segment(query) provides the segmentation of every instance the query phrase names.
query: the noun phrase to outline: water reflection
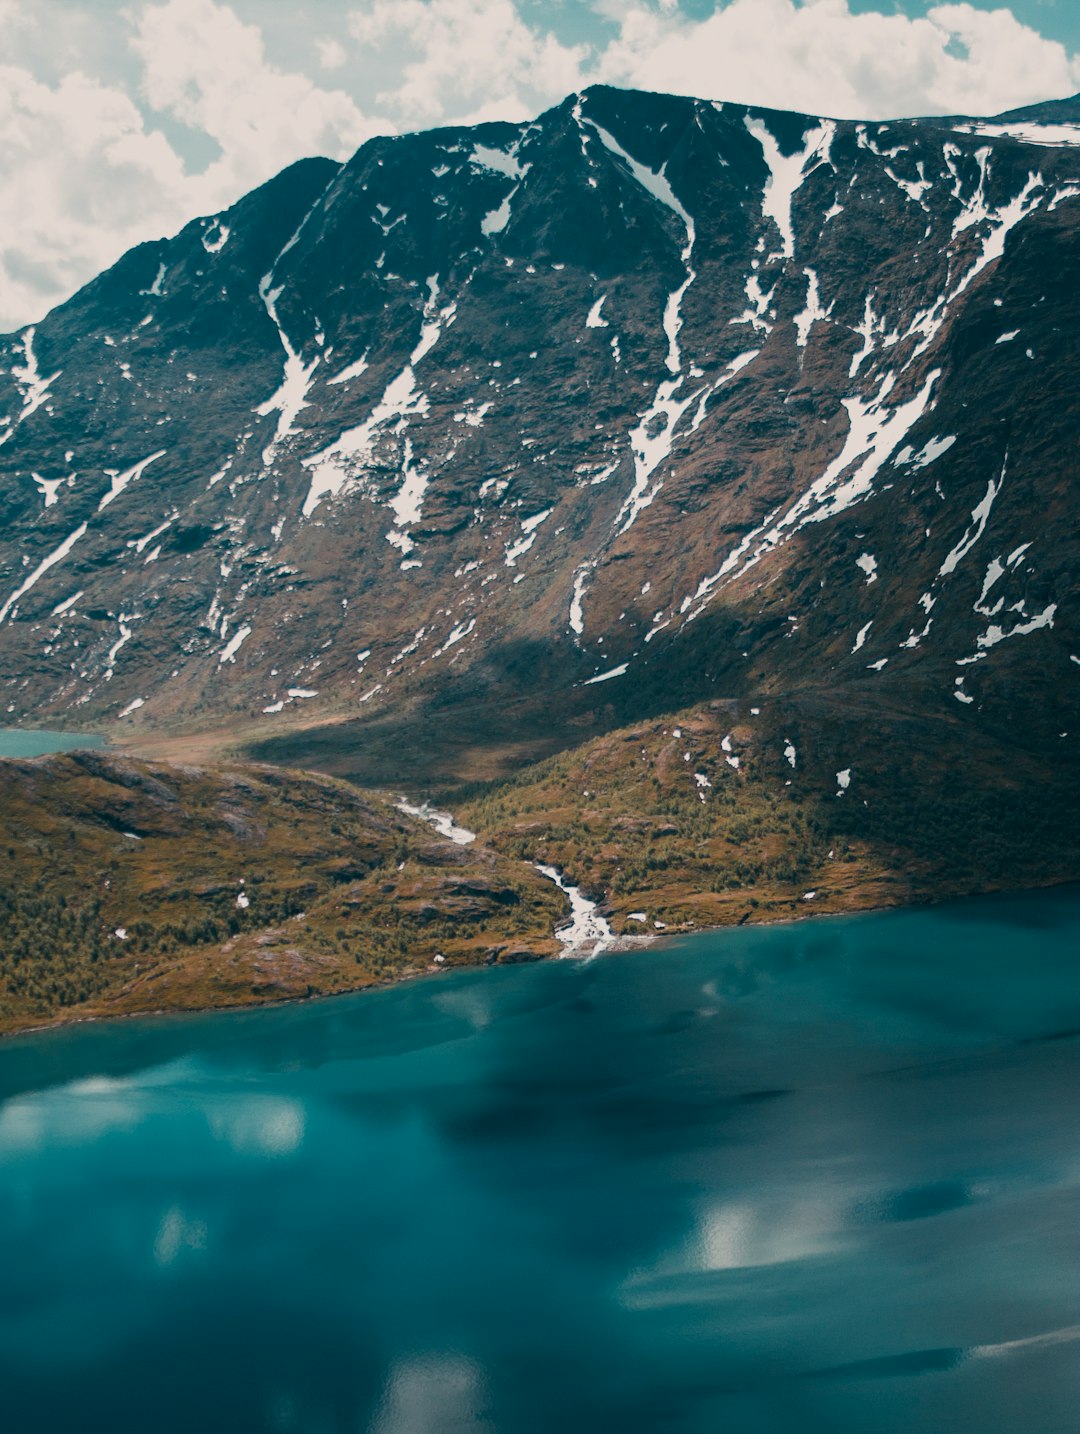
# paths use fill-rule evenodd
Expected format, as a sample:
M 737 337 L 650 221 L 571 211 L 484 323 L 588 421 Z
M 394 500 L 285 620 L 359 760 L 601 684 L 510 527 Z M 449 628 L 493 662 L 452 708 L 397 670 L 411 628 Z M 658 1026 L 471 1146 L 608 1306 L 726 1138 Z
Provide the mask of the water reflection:
M 143 1431 L 409 1431 L 716 1431 L 1036 1431 L 1072 1428 L 1080 1381 L 1077 1195 L 1080 1191 L 1080 1044 L 1080 896 L 1061 892 L 961 907 L 721 934 L 599 961 L 466 973 L 361 998 L 241 1015 L 88 1028 L 0 1045 L 0 1366 L 11 1429 Z

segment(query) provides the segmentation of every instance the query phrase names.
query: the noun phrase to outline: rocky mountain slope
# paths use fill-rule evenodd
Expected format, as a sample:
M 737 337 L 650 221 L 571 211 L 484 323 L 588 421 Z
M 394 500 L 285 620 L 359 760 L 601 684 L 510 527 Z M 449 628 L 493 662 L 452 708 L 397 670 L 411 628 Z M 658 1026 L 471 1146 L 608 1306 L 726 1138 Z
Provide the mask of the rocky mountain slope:
M 252 716 L 337 718 L 399 709 L 419 692 L 512 694 L 539 704 L 597 677 L 620 708 L 627 688 L 733 693 L 814 680 L 876 683 L 900 673 L 977 710 L 1018 662 L 1062 677 L 1079 640 L 1075 616 L 1076 260 L 1080 135 L 1071 121 L 915 121 L 863 125 L 604 89 L 574 97 L 534 122 L 371 141 L 343 168 L 316 159 L 294 167 L 229 211 L 134 252 L 40 324 L 3 342 L 0 639 L 10 716 L 148 722 Z
M 0 691 L 8 724 L 91 725 L 146 751 L 233 742 L 264 760 L 318 768 L 370 784 L 457 793 L 498 846 L 518 855 L 516 796 L 462 783 L 517 777 L 512 790 L 557 807 L 550 774 L 560 771 L 571 860 L 610 895 L 627 841 L 602 861 L 580 837 L 590 822 L 575 762 L 617 764 L 621 788 L 635 788 L 635 732 L 663 733 L 712 711 L 689 762 L 662 762 L 655 802 L 688 809 L 775 797 L 830 806 L 824 823 L 806 806 L 789 847 L 802 852 L 777 900 L 790 904 L 839 836 L 864 845 L 871 888 L 891 871 L 908 894 L 1078 875 L 1071 834 L 1080 827 L 1080 513 L 1077 506 L 1080 100 L 983 120 L 958 117 L 863 124 L 597 87 L 524 125 L 495 124 L 370 141 L 344 167 L 316 159 L 294 166 L 229 210 L 134 251 L 41 323 L 0 341 Z M 777 871 L 694 849 L 748 888 Z M 622 799 L 595 818 L 606 837 L 631 813 Z M 522 764 L 580 746 L 580 757 L 522 772 Z

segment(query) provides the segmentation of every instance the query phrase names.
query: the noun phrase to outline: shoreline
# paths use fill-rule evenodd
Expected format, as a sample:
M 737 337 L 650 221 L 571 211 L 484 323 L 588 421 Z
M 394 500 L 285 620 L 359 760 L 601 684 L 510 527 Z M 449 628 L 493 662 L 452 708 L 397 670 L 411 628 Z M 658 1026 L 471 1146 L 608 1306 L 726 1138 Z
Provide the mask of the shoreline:
M 444 966 L 431 964 L 426 968 L 336 991 L 231 1004 L 149 1009 L 61 1018 L 0 1033 L 0 1045 L 26 1037 L 42 1036 L 83 1026 L 105 1025 L 132 1020 L 153 1021 L 258 1012 L 332 1001 L 390 989 L 416 981 L 444 977 L 456 972 L 485 970 L 488 963 L 463 961 Z M 1066 881 L 1031 887 L 1015 888 L 1005 887 L 885 904 L 878 904 L 837 912 L 812 911 L 748 923 L 729 923 L 658 933 L 617 935 L 595 952 L 551 954 L 523 964 L 555 963 L 565 961 L 590 961 L 639 949 L 661 946 L 685 939 L 728 931 L 788 926 L 820 919 L 846 920 L 877 914 L 938 907 L 954 902 L 970 902 L 999 897 L 1020 896 L 1080 888 L 1077 881 Z

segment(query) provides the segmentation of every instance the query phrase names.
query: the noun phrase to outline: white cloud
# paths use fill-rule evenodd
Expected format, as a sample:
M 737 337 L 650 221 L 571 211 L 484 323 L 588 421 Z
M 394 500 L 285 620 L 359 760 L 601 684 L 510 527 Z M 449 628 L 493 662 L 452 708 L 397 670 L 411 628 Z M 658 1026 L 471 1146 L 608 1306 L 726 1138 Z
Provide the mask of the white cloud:
M 0 254 L 0 327 L 29 320 L 115 259 L 130 245 L 182 220 L 184 178 L 180 161 L 162 135 L 148 132 L 134 103 L 118 89 L 106 87 L 79 73 L 66 76 L 56 88 L 38 83 L 28 71 L 11 66 L 0 68 L 0 211 L 6 216 L 4 241 Z
M 346 158 L 364 138 L 393 126 L 386 120 L 370 121 L 343 91 L 322 89 L 305 75 L 282 71 L 267 61 L 259 30 L 242 24 L 230 7 L 210 0 L 171 0 L 143 7 L 135 19 L 131 45 L 141 67 L 141 87 L 137 95 L 76 71 L 51 84 L 37 80 L 27 67 L 0 66 L 0 210 L 6 217 L 4 241 L 0 242 L 0 332 L 36 319 L 139 241 L 173 232 L 199 213 L 214 213 L 298 158 L 317 153 Z M 159 115 L 213 141 L 220 154 L 202 169 L 191 173 L 157 121 Z
M 527 23 L 511 0 L 370 0 L 366 5 L 351 12 L 348 23 L 352 36 L 364 46 L 385 52 L 393 75 L 393 60 L 398 62 L 393 81 L 375 99 L 407 123 L 474 122 L 489 118 L 521 119 L 560 99 L 583 83 L 588 46 L 562 44 L 553 33 Z
M 345 64 L 347 59 L 347 53 L 343 45 L 335 38 L 316 39 L 315 48 L 320 66 L 323 70 L 330 71 L 342 68 Z
M 223 155 L 203 176 L 204 189 L 235 197 L 235 181 L 249 174 L 264 178 L 297 158 L 317 153 L 345 159 L 374 128 L 344 91 L 322 89 L 301 73 L 286 73 L 268 63 L 259 29 L 243 23 L 231 8 L 212 0 L 170 0 L 143 9 L 131 44 L 143 65 L 142 93 L 152 109 L 164 111 L 217 142 Z
M 911 19 L 901 14 L 852 13 L 846 0 L 816 0 L 800 5 L 791 0 L 733 0 L 702 21 L 661 13 L 643 4 L 625 6 L 619 16 L 619 34 L 600 58 L 598 72 L 611 83 L 845 117 L 880 118 L 927 113 L 990 113 L 1028 102 L 1069 93 L 1080 85 L 1080 63 L 1058 44 L 1044 39 L 1005 9 L 986 11 L 966 3 L 934 6 L 924 18 Z
M 1022 23 L 1007 9 L 986 10 L 967 3 L 937 5 L 921 18 L 882 12 L 853 13 L 845 0 L 722 0 L 706 19 L 691 19 L 671 0 L 594 0 L 594 8 L 618 29 L 603 48 L 564 44 L 540 25 L 528 23 L 514 0 L 368 0 L 350 13 L 348 24 L 354 38 L 378 59 L 387 79 L 376 101 L 403 123 L 475 122 L 479 118 L 523 118 L 593 81 L 847 117 L 881 118 L 928 113 L 991 113 L 1016 105 L 1070 93 L 1080 86 L 1080 60 Z

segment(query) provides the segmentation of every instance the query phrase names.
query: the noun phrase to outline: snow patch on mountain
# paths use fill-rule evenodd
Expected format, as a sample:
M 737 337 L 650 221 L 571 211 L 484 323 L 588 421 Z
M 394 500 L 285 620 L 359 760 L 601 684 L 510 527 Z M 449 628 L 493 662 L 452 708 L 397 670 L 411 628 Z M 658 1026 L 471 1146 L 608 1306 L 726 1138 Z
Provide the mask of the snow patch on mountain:
M 433 660 L 440 657 L 448 650 L 462 641 L 476 629 L 476 617 L 470 617 L 455 626 L 441 645 L 432 655 Z
M 906 446 L 897 453 L 894 461 L 897 466 L 907 465 L 918 471 L 934 462 L 952 447 L 956 441 L 955 435 L 931 438 L 918 453 L 914 453 L 910 446 Z
M 728 320 L 729 325 L 750 324 L 754 329 L 767 335 L 771 332 L 773 326 L 769 319 L 770 307 L 779 284 L 774 284 L 773 288 L 766 292 L 757 273 L 751 273 L 745 280 L 744 289 L 749 302 L 748 307 L 740 314 Z
M 973 122 L 955 126 L 957 132 L 985 137 L 1014 139 L 1029 144 L 1047 147 L 1068 146 L 1080 146 L 1080 124 L 1048 124 L 1032 122 L 991 123 L 987 122 Z
M 65 478 L 53 479 L 48 479 L 36 472 L 31 472 L 31 478 L 38 488 L 43 500 L 43 507 L 47 509 L 55 505 L 58 501 L 59 491 L 65 482 Z
M 179 518 L 179 513 L 175 511 L 152 530 L 139 539 L 129 542 L 128 546 L 132 547 L 137 554 L 142 554 L 149 544 L 164 533 Z
M 976 644 L 979 649 L 989 649 L 1001 642 L 1016 636 L 1026 635 L 1044 628 L 1053 628 L 1058 605 L 1050 602 L 1039 614 L 1015 624 L 1007 630 L 997 624 L 990 625 L 984 633 L 977 637 Z
M 240 648 L 253 631 L 249 625 L 242 625 L 236 632 L 221 651 L 218 658 L 219 666 L 229 663 L 233 663 Z
M 160 262 L 154 279 L 148 288 L 138 290 L 139 296 L 161 297 L 163 293 L 163 285 L 167 270 L 167 266 L 164 262 Z
M 549 508 L 520 521 L 521 537 L 506 548 L 504 562 L 507 567 L 515 568 L 517 560 L 532 548 L 537 538 L 540 525 L 549 517 L 554 510 Z
M 530 167 L 528 164 L 522 165 L 517 156 L 520 140 L 507 150 L 501 150 L 482 144 L 476 144 L 469 158 L 469 162 L 478 168 L 485 169 L 512 179 L 522 180 Z
M 16 427 L 45 403 L 51 387 L 57 378 L 61 377 L 62 369 L 46 377 L 42 374 L 34 347 L 37 326 L 30 326 L 23 332 L 21 342 L 23 362 L 12 365 L 10 372 L 20 395 L 22 406 L 16 418 Z M 0 438 L 0 445 L 10 436 L 11 429 Z
M 822 306 L 817 273 L 814 269 L 805 268 L 804 273 L 807 279 L 807 294 L 804 308 L 793 317 L 796 330 L 796 345 L 805 349 L 814 323 L 828 320 L 832 312 L 832 304 L 827 309 Z
M 110 489 L 98 502 L 98 512 L 104 511 L 130 484 L 138 479 L 149 465 L 155 462 L 166 453 L 166 449 L 162 449 L 141 460 L 130 468 L 121 472 L 114 470 L 104 470 L 111 481 Z
M 478 144 L 474 148 L 469 160 L 474 166 L 518 181 L 497 207 L 486 214 L 481 221 L 481 232 L 486 237 L 503 232 L 509 222 L 512 202 L 532 165 L 527 163 L 522 165 L 517 156 L 520 140 L 505 151 Z
M 508 225 L 511 215 L 511 202 L 517 191 L 515 187 L 510 194 L 506 196 L 497 208 L 487 213 L 481 221 L 481 233 L 487 237 L 502 232 Z
M 715 573 L 701 580 L 696 590 L 683 599 L 680 609 L 692 621 L 710 599 L 721 581 L 735 571 L 744 572 L 803 527 L 831 518 L 867 497 L 879 472 L 903 438 L 931 406 L 931 395 L 941 371 L 936 369 L 929 373 L 919 391 L 910 399 L 892 409 L 887 404 L 896 380 L 893 374 L 886 375 L 874 397 L 852 396 L 841 400 L 849 421 L 848 433 L 840 453 L 777 521 L 773 512 L 731 551 Z
M 414 543 L 405 530 L 419 521 L 422 513 L 423 499 L 428 486 L 428 478 L 423 468 L 414 463 L 412 439 L 406 436 L 403 443 L 402 480 L 401 486 L 388 505 L 395 516 L 396 528 L 386 535 L 388 540 L 407 554 L 413 550 Z
M 674 379 L 661 382 L 652 403 L 629 434 L 634 466 L 634 482 L 615 519 L 614 530 L 616 537 L 625 534 L 633 525 L 642 511 L 653 502 L 663 483 L 662 477 L 650 488 L 650 477 L 670 455 L 674 441 L 676 425 L 697 396 L 693 390 L 676 399 L 676 394 L 684 382 L 684 374 Z
M 369 350 L 365 350 L 361 357 L 348 365 L 326 381 L 333 386 L 347 384 L 363 374 L 369 368 L 368 357 Z
M 958 542 L 944 560 L 939 569 L 939 576 L 945 576 L 954 572 L 959 564 L 983 535 L 995 500 L 1002 488 L 1007 470 L 1008 456 L 1006 453 L 1001 471 L 997 478 L 989 478 L 985 495 L 971 512 L 971 522 Z
M 964 198 L 962 181 L 955 164 L 959 151 L 947 143 L 944 148 L 945 159 L 954 177 L 953 197 L 959 201 L 961 208 L 953 223 L 953 239 L 969 227 L 985 225 L 980 251 L 958 282 L 936 299 L 932 304 L 918 312 L 909 325 L 904 338 L 922 335 L 907 361 L 912 362 L 928 349 L 941 330 L 956 301 L 988 266 L 1002 256 L 1008 236 L 1015 227 L 1036 210 L 1047 195 L 1041 174 L 1031 173 L 1020 192 L 1011 200 L 995 209 L 984 196 L 989 163 L 989 150 L 979 150 L 975 156 L 980 166 L 980 176 L 975 195 Z
M 231 234 L 230 227 L 222 222 L 219 217 L 207 222 L 201 237 L 203 246 L 208 254 L 215 255 L 223 249 Z
M 602 317 L 602 311 L 607 295 L 603 293 L 590 309 L 585 322 L 586 328 L 596 329 L 609 327 L 608 321 Z
M 685 244 L 679 254 L 687 275 L 681 285 L 669 294 L 663 316 L 663 328 L 669 344 L 666 362 L 669 372 L 676 375 L 682 366 L 678 339 L 682 325 L 681 308 L 683 297 L 697 276 L 690 263 L 696 236 L 694 221 L 674 192 L 666 174 L 666 163 L 655 171 L 633 158 L 608 131 L 590 118 L 581 116 L 580 98 L 574 113 L 579 125 L 583 122 L 591 126 L 607 149 L 622 160 L 638 183 L 654 198 L 681 220 L 685 231 Z
M 679 254 L 687 277 L 668 295 L 661 323 L 669 345 L 665 361 L 669 373 L 677 376 L 660 382 L 650 406 L 629 434 L 634 463 L 634 482 L 615 519 L 612 535 L 621 536 L 631 528 L 641 512 L 650 505 L 662 485 L 662 479 L 649 489 L 650 476 L 670 454 L 676 425 L 695 397 L 691 391 L 676 400 L 675 395 L 684 381 L 679 336 L 682 328 L 681 303 L 696 274 L 690 263 L 695 241 L 695 222 L 674 192 L 666 174 L 666 164 L 655 171 L 633 158 L 608 131 L 590 118 L 583 116 L 580 96 L 573 114 L 579 126 L 587 125 L 594 131 L 605 148 L 622 162 L 647 193 L 680 219 L 685 233 L 685 242 Z
M 275 411 L 279 414 L 274 437 L 263 453 L 264 467 L 270 467 L 279 446 L 292 432 L 297 415 L 307 404 L 306 396 L 321 356 L 316 354 L 306 366 L 299 351 L 295 349 L 280 320 L 277 306 L 285 284 L 273 287 L 273 279 L 279 264 L 297 244 L 312 216 L 319 209 L 325 190 L 308 210 L 259 283 L 258 292 L 268 316 L 275 327 L 285 355 L 282 381 L 275 393 L 255 410 L 264 418 Z
M 701 393 L 696 411 L 690 425 L 690 432 L 697 431 L 705 417 L 709 400 L 739 373 L 759 356 L 761 349 L 750 349 L 739 354 L 729 362 L 719 379 Z
M 133 634 L 133 630 L 128 624 L 132 618 L 121 611 L 118 618 L 118 637 L 108 651 L 105 662 L 104 681 L 111 681 L 114 674 L 116 660 L 120 651 L 130 640 Z
M 405 365 L 387 385 L 380 399 L 365 422 L 343 431 L 331 444 L 301 461 L 311 474 L 309 490 L 301 510 L 305 518 L 312 514 L 324 497 L 337 496 L 351 480 L 361 478 L 372 463 L 375 445 L 380 432 L 393 424 L 398 430 L 409 417 L 426 413 L 430 406 L 427 395 L 417 387 L 415 368 L 435 346 L 445 329 L 456 317 L 456 303 L 439 308 L 440 283 L 436 275 L 428 278 L 428 297 L 424 307 L 420 335 Z M 417 500 L 419 474 L 415 472 L 410 484 L 408 473 L 397 498 L 409 510 Z M 421 498 L 426 479 L 418 492 Z
M 569 612 L 569 625 L 575 636 L 581 636 L 584 631 L 584 599 L 587 587 L 595 567 L 594 563 L 585 563 L 574 575 Z
M 263 466 L 269 468 L 274 460 L 279 446 L 294 430 L 295 422 L 301 410 L 307 406 L 307 394 L 322 355 L 316 354 L 306 365 L 299 351 L 295 349 L 280 320 L 277 304 L 284 287 L 271 288 L 273 270 L 259 282 L 259 294 L 268 315 L 275 327 L 285 354 L 283 377 L 278 389 L 255 410 L 263 418 L 277 411 L 278 417 L 274 436 L 263 452 Z
M 911 201 L 926 210 L 925 195 L 933 189 L 933 181 L 926 179 L 925 161 L 919 160 L 916 167 L 918 176 L 916 180 L 907 179 L 897 174 L 894 168 L 888 165 L 884 166 L 884 172 Z
M 769 173 L 765 183 L 762 204 L 762 216 L 772 220 L 781 236 L 782 248 L 778 255 L 770 255 L 770 259 L 775 258 L 791 259 L 795 251 L 795 238 L 792 216 L 793 197 L 810 171 L 819 163 L 828 162 L 836 125 L 832 120 L 825 120 L 805 136 L 802 148 L 787 156 L 783 154 L 777 141 L 763 120 L 746 115 L 744 122 L 748 131 L 760 143 Z
M 582 685 L 592 685 L 604 682 L 624 675 L 628 669 L 629 663 L 623 662 L 615 667 L 586 680 Z
M 51 553 L 47 556 L 15 590 L 0 607 L 0 624 L 7 620 L 15 605 L 23 596 L 33 588 L 45 573 L 64 559 L 78 540 L 87 533 L 88 524 L 84 522 L 77 528 Z

